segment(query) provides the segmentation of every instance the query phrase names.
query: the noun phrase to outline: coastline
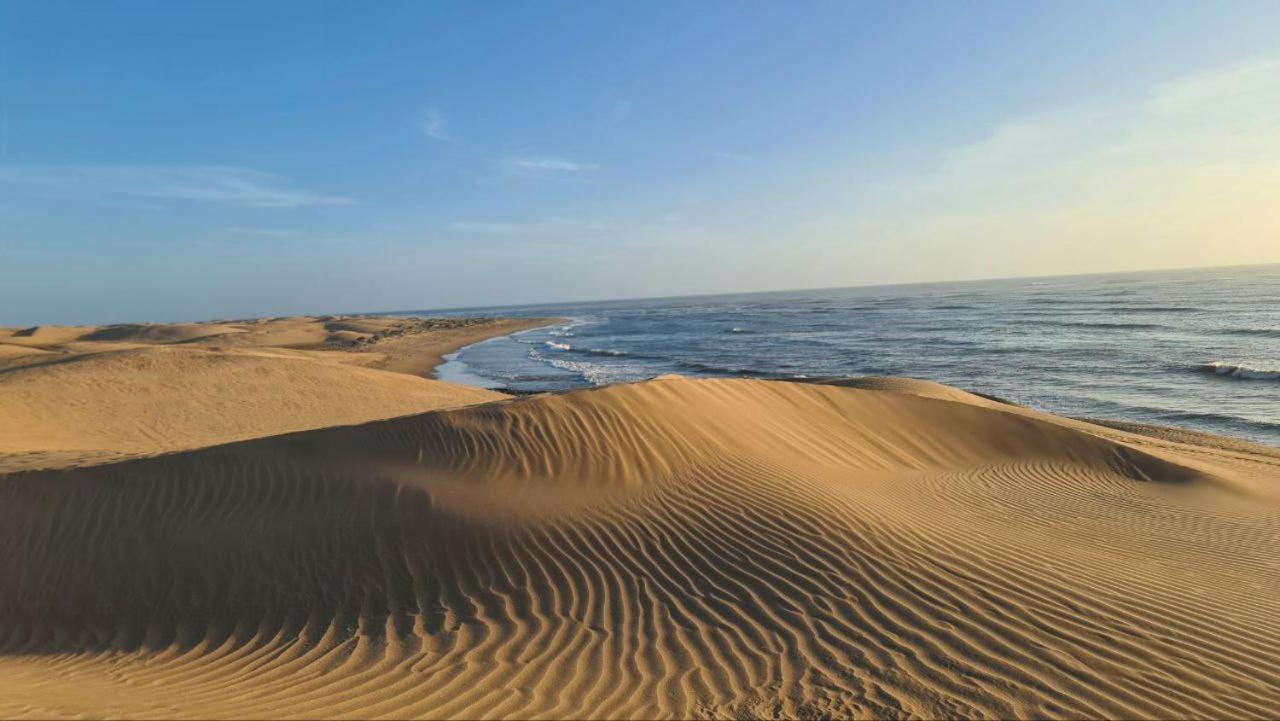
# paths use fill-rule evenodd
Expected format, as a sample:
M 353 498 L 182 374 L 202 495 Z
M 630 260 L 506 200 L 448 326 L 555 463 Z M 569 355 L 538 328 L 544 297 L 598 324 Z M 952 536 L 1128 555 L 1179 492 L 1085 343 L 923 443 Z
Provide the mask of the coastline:
M 556 315 L 585 320 L 562 334 L 544 328 L 518 337 L 531 351 L 527 356 L 506 341 L 462 354 L 475 371 L 530 392 L 637 381 L 671 372 L 697 377 L 901 376 L 923 378 L 996 396 L 1058 414 L 1175 427 L 1280 447 L 1280 331 L 1275 318 L 1251 309 L 1276 307 L 1279 277 L 1274 266 L 1220 271 L 1209 270 L 1058 279 L 1049 284 L 1020 280 L 765 293 L 487 308 L 490 315 Z
M 513 335 L 525 331 L 557 325 L 566 322 L 567 318 L 546 317 L 526 319 L 501 319 L 507 321 L 529 321 L 517 323 L 517 327 L 502 333 L 492 333 L 458 346 L 440 355 L 432 376 L 436 380 L 486 389 L 513 395 L 529 395 L 529 392 L 510 389 L 500 382 L 491 380 L 470 370 L 469 365 L 457 358 L 467 348 Z
M 370 366 L 385 370 L 438 380 L 437 370 L 445 361 L 445 356 L 457 353 L 467 346 L 521 331 L 554 324 L 562 319 L 552 317 L 540 318 L 504 318 L 482 319 L 473 325 L 451 328 L 441 332 L 428 331 L 383 339 L 367 346 L 363 350 L 384 354 L 385 359 Z

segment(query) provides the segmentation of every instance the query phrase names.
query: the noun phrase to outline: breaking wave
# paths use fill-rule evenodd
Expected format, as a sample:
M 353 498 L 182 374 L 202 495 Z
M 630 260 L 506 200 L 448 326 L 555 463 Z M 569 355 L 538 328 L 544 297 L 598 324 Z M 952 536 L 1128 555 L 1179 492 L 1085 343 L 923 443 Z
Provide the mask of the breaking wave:
M 1199 370 L 1221 376 L 1247 380 L 1280 380 L 1280 368 L 1255 368 L 1247 366 L 1216 361 L 1199 366 Z

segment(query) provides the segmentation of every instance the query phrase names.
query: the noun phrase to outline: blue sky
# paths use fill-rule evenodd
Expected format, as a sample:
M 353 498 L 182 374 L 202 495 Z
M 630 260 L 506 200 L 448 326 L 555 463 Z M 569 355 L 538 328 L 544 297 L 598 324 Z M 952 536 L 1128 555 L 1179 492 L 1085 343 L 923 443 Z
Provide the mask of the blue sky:
M 130 321 L 444 307 L 1280 261 L 1280 4 L 1106 3 L 284 3 L 61 2 L 0 0 L 0 324 Z

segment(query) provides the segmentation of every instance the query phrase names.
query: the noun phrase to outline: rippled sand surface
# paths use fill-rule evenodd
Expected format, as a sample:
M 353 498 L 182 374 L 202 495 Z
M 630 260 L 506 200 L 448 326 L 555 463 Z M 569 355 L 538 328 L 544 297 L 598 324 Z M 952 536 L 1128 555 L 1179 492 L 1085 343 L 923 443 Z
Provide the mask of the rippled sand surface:
M 0 716 L 243 717 L 1275 717 L 1280 707 L 1280 456 L 1264 448 L 1065 420 L 928 383 L 897 379 L 824 383 L 663 378 L 596 390 L 488 401 L 355 425 L 288 433 L 103 464 L 81 459 L 0 477 Z

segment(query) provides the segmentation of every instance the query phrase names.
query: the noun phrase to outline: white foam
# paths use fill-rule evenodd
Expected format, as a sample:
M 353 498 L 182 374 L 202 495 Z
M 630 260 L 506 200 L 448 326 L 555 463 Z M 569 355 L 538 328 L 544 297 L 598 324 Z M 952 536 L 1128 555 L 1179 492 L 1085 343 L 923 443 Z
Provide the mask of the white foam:
M 1202 369 L 1213 372 L 1218 375 L 1249 380 L 1280 380 L 1280 369 L 1270 369 L 1256 368 L 1217 361 L 1203 365 Z

